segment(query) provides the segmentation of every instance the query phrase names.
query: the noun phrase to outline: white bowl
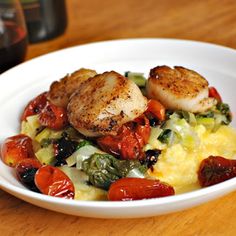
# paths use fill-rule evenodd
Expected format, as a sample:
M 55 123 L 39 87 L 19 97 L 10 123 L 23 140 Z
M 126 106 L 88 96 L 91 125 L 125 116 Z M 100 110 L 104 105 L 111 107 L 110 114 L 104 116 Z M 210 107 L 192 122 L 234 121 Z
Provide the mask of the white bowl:
M 19 131 L 19 117 L 25 105 L 35 96 L 44 91 L 48 90 L 49 86 L 52 81 L 57 80 L 66 74 L 74 71 L 82 67 L 94 69 L 100 72 L 112 70 L 122 73 L 126 71 L 144 72 L 147 75 L 150 69 L 158 65 L 180 65 L 195 70 L 207 78 L 210 84 L 216 87 L 224 99 L 230 106 L 233 113 L 236 111 L 235 95 L 236 79 L 236 51 L 225 47 L 210 44 L 191 41 L 163 39 L 130 39 L 125 40 L 120 40 L 101 42 L 80 46 L 70 48 L 46 55 L 22 64 L 8 71 L 0 76 L 0 84 L 1 92 L 0 97 L 1 109 L 0 124 L 1 130 L 0 139 L 1 143 L 6 137 L 14 135 Z M 107 218 L 128 218 L 153 216 L 181 210 L 200 204 L 224 195 L 236 189 L 236 178 L 224 182 L 210 187 L 187 193 L 163 198 L 137 201 L 123 202 L 111 202 L 67 200 L 36 193 L 26 189 L 16 178 L 14 170 L 6 166 L 0 160 L 0 187 L 4 190 L 15 196 L 32 204 L 52 210 L 64 213 L 81 216 Z M 234 122 L 231 124 L 236 127 Z

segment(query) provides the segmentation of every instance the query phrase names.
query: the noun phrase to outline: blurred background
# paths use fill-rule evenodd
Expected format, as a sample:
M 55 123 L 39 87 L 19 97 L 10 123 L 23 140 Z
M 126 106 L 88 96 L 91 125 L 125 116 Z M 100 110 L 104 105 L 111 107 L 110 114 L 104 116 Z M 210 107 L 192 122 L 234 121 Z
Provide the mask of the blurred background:
M 236 0 L 139 0 L 32 0 L 0 0 L 0 73 L 9 68 L 23 61 L 60 49 L 97 41 L 127 38 L 171 38 L 195 40 L 213 43 L 236 48 Z M 26 32 L 23 22 L 24 16 L 29 35 L 29 45 L 27 48 Z M 20 3 L 22 4 L 23 10 L 20 9 Z M 28 49 L 25 57 L 26 49 Z
M 28 59 L 59 49 L 67 47 L 91 42 L 121 38 L 133 38 L 148 37 L 169 38 L 188 39 L 214 43 L 236 48 L 236 0 L 144 0 L 71 0 L 65 0 L 68 19 L 67 27 L 63 35 L 52 40 L 30 45 L 26 58 Z

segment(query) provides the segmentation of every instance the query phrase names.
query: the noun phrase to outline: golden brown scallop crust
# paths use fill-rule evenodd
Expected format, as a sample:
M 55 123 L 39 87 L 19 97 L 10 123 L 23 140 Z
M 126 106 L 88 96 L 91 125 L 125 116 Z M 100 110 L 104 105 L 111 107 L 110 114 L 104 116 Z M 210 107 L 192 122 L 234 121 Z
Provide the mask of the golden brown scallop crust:
M 70 96 L 74 93 L 81 84 L 89 78 L 94 76 L 97 74 L 96 71 L 83 68 L 77 71 L 76 71 L 70 75 L 66 75 L 65 77 L 58 81 L 53 82 L 50 87 L 47 97 L 53 104 L 62 107 L 66 108 L 69 101 Z
M 77 91 L 71 97 L 67 108 L 69 121 L 77 130 L 86 136 L 98 136 L 110 134 L 115 135 L 120 127 L 125 123 L 141 115 L 145 110 L 147 101 L 142 95 L 138 87 L 134 83 L 123 76 L 113 71 L 109 72 L 106 72 L 89 79 L 81 85 Z
M 172 92 L 172 94 L 178 98 L 186 97 L 193 98 L 197 96 L 201 90 L 206 89 L 208 86 L 208 82 L 206 79 L 196 72 L 192 70 L 179 66 L 175 66 L 173 69 L 167 66 L 158 66 L 152 69 L 151 68 L 149 80 L 152 80 L 153 84 L 155 84 L 159 85 L 164 89 L 168 90 Z

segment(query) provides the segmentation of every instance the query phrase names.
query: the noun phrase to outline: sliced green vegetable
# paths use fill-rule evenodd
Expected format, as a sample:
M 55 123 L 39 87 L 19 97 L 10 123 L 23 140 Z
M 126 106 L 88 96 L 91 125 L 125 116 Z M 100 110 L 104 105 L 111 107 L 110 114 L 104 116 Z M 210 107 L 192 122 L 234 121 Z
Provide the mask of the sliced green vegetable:
M 61 166 L 63 167 L 59 167 L 71 180 L 73 182 L 75 189 L 75 199 L 78 200 L 107 200 L 107 192 L 101 189 L 88 184 L 89 178 L 84 172 L 75 168 L 66 166 Z
M 141 169 L 135 168 L 133 169 L 131 169 L 126 176 L 126 177 L 141 178 L 145 178 L 145 174 L 141 171 L 139 170 Z
M 73 127 L 69 126 L 63 131 L 62 135 L 63 137 L 63 135 L 68 137 L 69 139 L 73 141 L 77 141 L 77 142 L 81 140 L 82 140 L 81 134 L 75 129 Z
M 201 118 L 214 118 L 214 111 L 212 110 L 210 110 L 205 112 L 199 113 L 196 114 L 196 119 Z
M 129 72 L 125 72 L 125 77 L 126 77 L 134 82 L 137 86 L 141 87 L 145 87 L 146 83 L 146 78 L 145 78 L 143 73 Z
M 200 124 L 205 126 L 208 130 L 212 131 L 214 129 L 215 125 L 215 120 L 214 118 L 206 117 L 198 117 L 197 120 L 197 124 Z
M 44 140 L 53 139 L 57 139 L 61 138 L 63 132 L 61 131 L 56 131 L 48 128 L 44 128 L 41 132 L 36 135 L 35 140 L 41 144 L 41 146 L 43 146 L 41 142 L 44 142 L 46 141 Z M 44 147 L 45 145 L 45 143 L 44 143 Z
M 50 145 L 44 148 L 39 149 L 35 154 L 37 158 L 40 162 L 42 164 L 49 165 L 53 165 L 56 161 L 54 154 L 54 152 L 52 144 L 50 144 Z
M 95 153 L 105 153 L 96 147 L 89 144 L 89 142 L 84 141 L 83 144 L 83 146 L 80 146 L 80 148 L 76 150 L 73 154 L 66 159 L 67 165 L 70 166 L 76 165 L 76 168 L 80 170 L 82 169 L 82 162 L 87 159 L 92 155 Z
M 225 103 L 219 103 L 216 105 L 216 109 L 220 111 L 221 114 L 225 116 L 225 120 L 222 121 L 222 123 L 224 123 L 226 125 L 230 124 L 230 123 L 232 120 L 232 113 L 231 113 L 229 105 Z
M 171 118 L 172 116 L 172 120 L 175 115 L 176 117 L 177 118 L 184 118 L 190 125 L 195 126 L 196 124 L 196 119 L 195 115 L 191 112 L 183 111 L 176 111 L 172 114 Z
M 193 114 L 194 113 L 183 111 L 176 111 L 171 114 L 171 111 L 169 117 L 172 121 L 175 121 L 179 119 L 183 119 L 185 120 L 193 127 L 200 124 L 205 126 L 206 128 L 212 132 L 214 132 L 222 125 L 227 125 L 232 121 L 232 117 L 230 109 L 228 104 L 222 103 L 218 103 L 217 105 L 213 107 L 209 110 L 205 112 Z M 166 121 L 169 122 L 169 121 L 170 120 Z
M 44 128 L 35 138 L 36 141 L 40 143 L 43 139 L 44 140 L 48 139 L 51 133 L 51 130 L 47 128 Z
M 149 137 L 148 144 L 150 144 L 150 145 L 155 147 L 156 146 L 158 145 L 157 140 L 159 136 L 160 136 L 163 131 L 164 130 L 159 127 L 161 126 L 156 126 L 158 127 L 151 127 L 151 132 Z
M 53 142 L 53 140 L 59 139 L 63 137 L 67 137 L 67 139 L 69 139 L 73 141 L 77 141 L 81 140 L 80 134 L 72 127 L 68 127 L 64 130 L 62 130 L 58 131 L 47 128 L 45 128 L 38 133 L 35 138 L 35 139 L 39 144 L 40 142 L 41 147 L 45 147 Z
M 75 168 L 64 165 L 65 166 L 57 167 L 60 169 L 74 182 L 72 183 L 82 183 L 80 182 L 87 183 L 89 180 L 88 174 L 87 176 L 86 173 L 82 171 Z
M 76 149 L 78 150 L 79 149 L 82 147 L 86 146 L 87 145 L 92 145 L 92 142 L 87 140 L 83 140 L 81 141 L 80 141 Z
M 169 129 L 165 129 L 160 135 L 158 138 L 162 143 L 164 143 L 168 144 L 170 141 L 170 137 L 173 132 L 173 131 Z
M 28 116 L 26 119 L 26 121 L 22 121 L 21 126 L 21 133 L 26 135 L 32 138 L 33 140 L 39 131 L 40 131 L 41 125 L 39 122 L 39 118 L 38 115 L 31 115 L 33 116 Z
M 169 146 L 174 145 L 172 144 L 176 143 L 177 139 L 177 137 L 174 131 L 169 129 L 165 129 L 160 135 L 158 138 L 159 141 L 168 145 Z
M 171 145 L 177 142 L 178 142 L 182 143 L 184 147 L 189 148 L 193 148 L 198 145 L 200 141 L 199 138 L 191 125 L 183 118 L 179 118 L 174 114 L 172 115 L 171 115 L 169 120 L 167 120 L 163 127 L 164 130 L 172 130 L 164 134 L 163 140 L 167 139 L 168 145 Z
M 53 141 L 53 140 L 48 138 L 46 139 L 42 139 L 40 143 L 40 145 L 42 148 L 46 148 L 47 147 L 54 142 Z

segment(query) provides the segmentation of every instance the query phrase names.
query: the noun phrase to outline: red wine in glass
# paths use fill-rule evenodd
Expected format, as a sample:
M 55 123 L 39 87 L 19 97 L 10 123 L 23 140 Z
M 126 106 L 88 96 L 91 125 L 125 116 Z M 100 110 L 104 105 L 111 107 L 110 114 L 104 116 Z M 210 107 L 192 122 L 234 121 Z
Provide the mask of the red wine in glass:
M 0 32 L 0 73 L 1 73 L 14 66 L 22 62 L 24 59 L 26 53 L 27 41 L 27 37 L 25 29 L 19 25 L 18 26 L 15 22 L 7 21 L 3 21 L 2 24 L 3 24 L 1 28 L 2 28 L 4 32 Z

